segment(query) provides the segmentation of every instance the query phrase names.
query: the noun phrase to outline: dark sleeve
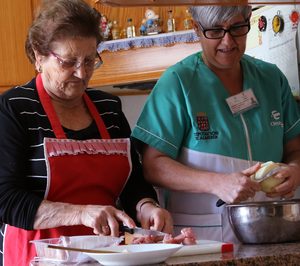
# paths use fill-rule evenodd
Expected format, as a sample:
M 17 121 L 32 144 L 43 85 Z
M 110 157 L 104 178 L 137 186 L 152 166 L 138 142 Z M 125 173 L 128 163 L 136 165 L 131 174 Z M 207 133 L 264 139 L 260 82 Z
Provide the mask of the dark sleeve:
M 120 198 L 122 206 L 127 214 L 131 216 L 134 219 L 136 219 L 136 206 L 139 201 L 144 198 L 152 198 L 157 200 L 157 196 L 155 191 L 152 185 L 147 182 L 144 178 L 143 174 L 142 167 L 139 161 L 136 153 L 132 146 L 132 167 L 133 167 L 131 175 L 122 193 Z
M 133 145 L 131 143 L 131 152 L 132 168 L 132 172 L 124 189 L 120 197 L 121 205 L 129 216 L 136 220 L 136 206 L 139 201 L 144 198 L 152 198 L 157 200 L 156 192 L 151 184 L 150 184 L 144 179 L 142 167 L 141 163 L 140 163 L 138 155 Z M 121 127 L 124 131 L 125 136 L 129 138 L 131 133 L 130 127 L 123 113 L 122 114 L 122 127 Z
M 36 195 L 30 192 L 27 188 L 26 175 L 25 177 L 26 165 L 28 165 L 28 149 L 26 146 L 26 133 L 17 117 L 16 113 L 10 105 L 8 100 L 2 96 L 0 98 L 0 156 L 0 220 L 7 224 L 29 230 L 33 229 L 33 225 L 36 212 L 42 200 Z

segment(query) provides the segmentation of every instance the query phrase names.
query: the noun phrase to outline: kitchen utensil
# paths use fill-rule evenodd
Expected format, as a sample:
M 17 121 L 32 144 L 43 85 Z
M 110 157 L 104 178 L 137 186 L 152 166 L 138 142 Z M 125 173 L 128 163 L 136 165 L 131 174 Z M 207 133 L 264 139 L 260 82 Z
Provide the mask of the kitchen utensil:
M 116 251 L 105 250 L 95 249 L 88 249 L 78 248 L 70 247 L 58 246 L 49 244 L 47 247 L 53 249 L 63 250 L 70 251 L 82 252 L 95 253 L 119 253 Z
M 218 201 L 216 203 L 216 207 L 220 207 L 226 203 L 227 202 L 222 201 L 224 200 L 218 199 Z
M 231 243 L 227 243 L 211 240 L 207 240 L 199 239 L 201 240 L 196 240 L 197 244 L 193 245 L 183 245 L 182 248 L 175 252 L 171 257 L 187 256 L 204 254 L 223 253 L 229 252 L 233 252 L 233 244 Z
M 267 179 L 274 175 L 282 169 L 283 167 L 279 165 L 278 165 L 269 171 L 266 171 L 263 175 L 258 177 L 255 173 L 251 178 L 253 181 L 261 183 L 261 182 L 265 182 L 263 184 L 263 191 L 268 192 L 270 192 L 270 190 L 272 187 L 277 185 L 282 182 L 280 179 L 275 179 L 274 177 L 274 180 L 277 180 L 273 183 L 270 179 L 269 185 Z M 217 203 L 216 201 L 216 206 L 219 207 L 227 203 L 220 199 L 218 199 Z M 268 164 L 270 162 L 268 162 L 264 164 Z
M 124 225 L 121 225 L 120 228 L 121 232 L 127 232 L 131 234 L 135 234 L 145 236 L 162 236 L 162 237 L 166 235 L 166 233 L 159 231 L 149 229 L 145 229 L 138 227 L 130 228 Z
M 30 241 L 35 247 L 37 255 L 40 259 L 60 261 L 63 262 L 85 262 L 90 260 L 90 257 L 81 252 L 50 248 L 48 247 L 49 245 L 63 247 L 69 247 L 78 249 L 91 250 L 100 249 L 114 245 L 119 245 L 124 239 L 124 237 L 101 236 L 93 235 L 83 235 L 81 236 L 62 236 L 58 238 L 53 238 L 34 240 Z
M 276 243 L 285 242 L 300 241 L 300 199 L 294 199 L 290 200 L 274 201 L 251 202 L 236 204 L 230 204 L 226 205 L 230 224 L 237 237 L 241 242 L 246 243 L 258 244 L 265 243 Z

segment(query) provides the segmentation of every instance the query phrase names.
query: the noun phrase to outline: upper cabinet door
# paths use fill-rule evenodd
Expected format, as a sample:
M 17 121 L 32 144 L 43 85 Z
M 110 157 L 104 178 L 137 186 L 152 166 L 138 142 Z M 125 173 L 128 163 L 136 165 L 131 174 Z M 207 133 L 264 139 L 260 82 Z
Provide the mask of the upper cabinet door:
M 127 1 L 121 0 L 95 0 L 95 2 L 100 2 L 100 3 L 112 6 L 151 6 L 158 5 L 156 6 L 175 5 L 187 5 L 194 4 L 195 2 L 195 0 L 125 0 Z
M 32 1 L 2 0 L 0 2 L 0 33 L 1 31 L 0 40 L 1 45 L 0 54 L 0 94 L 6 89 L 13 86 L 22 84 L 28 81 L 35 74 L 34 68 L 27 58 L 25 52 L 25 41 L 28 28 L 32 21 L 33 16 L 32 7 Z
M 266 5 L 283 4 L 299 4 L 300 0 L 244 0 L 125 0 L 127 1 L 121 0 L 94 0 L 94 2 L 99 2 L 107 5 L 114 6 L 154 6 L 177 5 L 224 5 L 249 4 L 262 4 Z

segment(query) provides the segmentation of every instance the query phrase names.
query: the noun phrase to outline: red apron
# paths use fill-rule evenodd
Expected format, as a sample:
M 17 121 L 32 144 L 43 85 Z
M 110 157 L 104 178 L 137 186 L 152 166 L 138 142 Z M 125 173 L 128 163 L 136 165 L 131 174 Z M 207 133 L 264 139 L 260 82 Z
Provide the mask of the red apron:
M 85 92 L 83 96 L 86 104 L 94 120 L 95 120 L 102 139 L 96 139 L 81 141 L 67 139 L 55 111 L 50 98 L 43 86 L 42 80 L 39 74 L 36 80 L 38 93 L 42 104 L 49 119 L 56 138 L 44 138 L 44 150 L 47 169 L 47 186 L 45 195 L 45 199 L 55 202 L 63 202 L 77 204 L 115 205 L 116 200 L 120 194 L 131 172 L 130 142 L 129 139 L 111 139 L 101 118 L 95 106 Z M 52 229 L 28 231 L 7 225 L 4 238 L 4 266 L 28 266 L 30 261 L 36 256 L 34 245 L 29 243 L 30 240 L 39 239 L 55 238 L 60 236 L 85 235 L 89 235 L 93 234 L 93 230 L 82 225 L 54 228 Z

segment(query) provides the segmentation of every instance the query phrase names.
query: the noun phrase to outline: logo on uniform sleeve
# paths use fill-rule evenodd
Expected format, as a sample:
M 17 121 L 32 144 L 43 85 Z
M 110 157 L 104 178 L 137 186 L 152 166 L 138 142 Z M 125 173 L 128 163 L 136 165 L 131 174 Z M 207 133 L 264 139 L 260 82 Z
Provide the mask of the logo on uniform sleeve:
M 198 124 L 198 130 L 195 134 L 196 141 L 197 140 L 202 140 L 217 139 L 218 137 L 218 132 L 216 131 L 211 130 L 209 121 L 208 117 L 205 112 L 199 112 L 196 116 L 197 126 Z
M 281 120 L 281 115 L 277 110 L 273 110 L 272 112 L 271 110 L 271 120 L 270 125 L 273 127 L 280 126 L 278 127 L 283 127 L 283 122 Z

